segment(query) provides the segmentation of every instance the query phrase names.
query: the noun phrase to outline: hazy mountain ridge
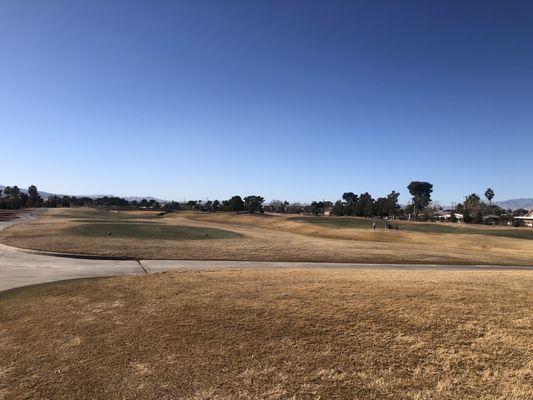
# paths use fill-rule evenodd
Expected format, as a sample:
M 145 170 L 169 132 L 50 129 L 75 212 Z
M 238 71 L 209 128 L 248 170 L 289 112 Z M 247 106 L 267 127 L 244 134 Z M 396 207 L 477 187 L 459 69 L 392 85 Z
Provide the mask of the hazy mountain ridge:
M 533 209 L 533 198 L 522 198 L 518 199 L 511 199 L 503 201 L 497 201 L 493 203 L 505 209 L 516 209 L 520 208 L 527 209 Z

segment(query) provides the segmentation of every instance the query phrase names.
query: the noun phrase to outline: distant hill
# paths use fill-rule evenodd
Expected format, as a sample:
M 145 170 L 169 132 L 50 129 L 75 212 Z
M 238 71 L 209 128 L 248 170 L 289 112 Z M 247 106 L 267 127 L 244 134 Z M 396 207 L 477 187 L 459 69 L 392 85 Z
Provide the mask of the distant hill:
M 124 199 L 128 201 L 129 202 L 136 201 L 138 202 L 144 199 L 149 200 L 147 201 L 154 200 L 160 203 L 162 202 L 166 202 L 168 200 L 165 200 L 149 196 L 144 197 L 132 196 L 129 196 L 125 197 L 121 197 Z M 120 197 L 122 196 L 117 196 Z
M 63 194 L 47 192 L 39 190 L 39 195 L 44 198 L 51 196 L 57 196 L 62 197 L 66 195 L 69 196 L 74 196 L 78 198 L 84 197 L 93 198 L 91 199 L 101 198 L 105 196 L 110 197 L 120 197 L 130 202 L 133 201 L 141 201 L 143 198 L 149 201 L 153 199 L 154 200 L 160 202 L 165 202 L 166 200 L 161 199 L 149 196 L 144 197 L 132 196 L 125 197 L 123 196 L 117 196 L 110 194 L 103 194 L 81 195 Z M 22 193 L 27 193 L 27 188 L 23 188 L 19 186 Z M 3 191 L 6 186 L 0 184 L 0 190 Z
M 512 199 L 503 201 L 499 201 L 493 203 L 505 209 L 516 209 L 520 208 L 527 209 L 533 209 L 533 198 L 523 198 L 519 199 Z

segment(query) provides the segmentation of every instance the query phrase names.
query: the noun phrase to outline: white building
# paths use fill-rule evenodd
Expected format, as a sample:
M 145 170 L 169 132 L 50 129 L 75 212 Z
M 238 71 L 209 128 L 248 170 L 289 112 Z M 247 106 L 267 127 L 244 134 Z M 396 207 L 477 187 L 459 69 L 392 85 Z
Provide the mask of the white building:
M 432 216 L 432 220 L 442 222 L 453 222 L 452 218 L 452 214 L 453 214 L 451 211 L 437 211 L 439 212 L 435 212 Z M 462 223 L 463 221 L 463 214 L 455 213 L 454 213 L 455 218 L 457 222 Z
M 529 227 L 533 227 L 533 211 L 532 209 L 529 213 L 524 216 L 516 217 L 514 217 L 514 219 L 519 221 L 521 225 L 523 225 Z

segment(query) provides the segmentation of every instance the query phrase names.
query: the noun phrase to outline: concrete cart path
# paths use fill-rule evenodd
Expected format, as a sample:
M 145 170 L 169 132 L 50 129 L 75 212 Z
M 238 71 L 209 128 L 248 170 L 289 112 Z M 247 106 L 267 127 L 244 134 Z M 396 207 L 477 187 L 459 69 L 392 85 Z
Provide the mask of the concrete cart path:
M 54 281 L 70 279 L 104 276 L 127 275 L 143 274 L 144 272 L 140 266 L 136 261 L 118 261 L 75 259 L 60 257 L 54 257 L 23 253 L 2 245 L 0 245 L 0 291 L 23 286 Z
M 58 257 L 28 253 L 23 250 L 0 244 L 0 291 L 23 286 L 69 279 L 106 276 L 141 274 L 145 273 L 137 261 L 119 260 L 112 261 L 104 260 L 81 259 Z M 36 218 L 31 215 L 25 215 L 20 218 L 9 221 L 0 221 L 0 230 L 16 224 L 27 222 Z
M 222 261 L 190 260 L 140 260 L 139 262 L 147 273 L 155 273 L 178 269 L 265 269 L 269 268 L 304 269 L 389 269 L 416 270 L 493 270 L 497 271 L 506 270 L 529 270 L 533 271 L 533 266 L 509 266 L 487 265 L 452 265 L 430 264 L 386 264 L 364 263 L 339 263 L 317 262 L 280 262 L 258 261 Z
M 336 263 L 296 262 L 226 261 L 166 260 L 119 260 L 85 259 L 53 256 L 34 253 L 0 244 L 0 291 L 28 285 L 71 279 L 80 278 L 145 274 L 180 269 L 248 269 L 271 268 L 289 268 L 372 269 L 417 269 L 480 270 L 533 270 L 533 267 L 507 266 L 475 266 L 453 265 L 430 265 L 366 264 Z M 27 215 L 22 218 L 11 221 L 0 221 L 0 230 L 15 224 L 29 221 L 36 217 Z

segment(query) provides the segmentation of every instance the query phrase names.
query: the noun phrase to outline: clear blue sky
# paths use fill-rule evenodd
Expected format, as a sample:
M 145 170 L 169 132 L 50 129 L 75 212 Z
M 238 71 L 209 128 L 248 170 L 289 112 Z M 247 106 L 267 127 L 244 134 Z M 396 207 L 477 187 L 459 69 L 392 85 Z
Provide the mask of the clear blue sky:
M 148 195 L 171 199 L 227 198 L 234 194 L 262 194 L 265 198 L 304 201 L 339 198 L 344 191 L 369 192 L 377 196 L 400 190 L 403 203 L 408 199 L 406 187 L 411 180 L 427 180 L 435 184 L 434 198 L 445 204 L 492 186 L 498 199 L 533 197 L 533 3 L 526 1 L 401 1 L 299 1 L 36 1 L 3 0 L 0 5 L 0 184 L 27 186 L 34 183 L 46 191 L 87 194 Z

